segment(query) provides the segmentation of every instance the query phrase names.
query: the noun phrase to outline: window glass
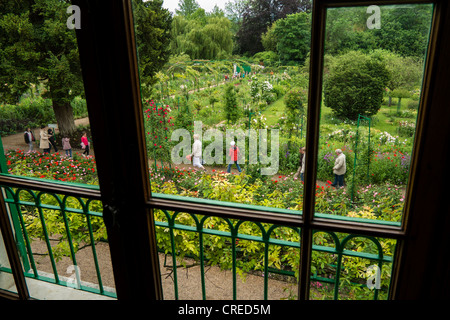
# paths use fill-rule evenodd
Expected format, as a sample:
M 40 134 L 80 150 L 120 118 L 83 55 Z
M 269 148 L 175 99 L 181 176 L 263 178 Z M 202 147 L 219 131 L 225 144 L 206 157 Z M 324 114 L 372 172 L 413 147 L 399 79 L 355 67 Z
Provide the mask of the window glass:
M 116 294 L 107 234 L 102 215 L 103 209 L 100 201 L 14 188 L 4 187 L 3 192 L 11 220 L 29 292 L 32 298 L 49 300 L 58 299 L 106 299 L 115 298 Z
M 227 219 L 162 210 L 155 210 L 156 237 L 160 265 L 164 300 L 180 299 L 185 300 L 194 299 L 199 300 L 203 299 L 212 300 L 224 299 L 257 300 L 267 299 L 274 300 L 296 299 L 298 291 L 298 275 L 300 256 L 300 230 L 296 228 L 231 219 Z
M 77 6 L 72 6 L 66 1 L 48 0 L 35 2 L 29 1 L 2 1 L 0 8 L 0 118 L 1 152 L 0 156 L 1 172 L 21 176 L 86 184 L 97 184 L 97 178 L 94 145 L 91 135 L 80 65 L 75 30 L 81 27 L 80 10 Z
M 17 293 L 17 291 L 14 278 L 12 272 L 8 257 L 3 239 L 1 232 L 0 233 L 0 289 L 3 290 L 15 293 Z
M 313 236 L 313 246 L 311 268 L 310 293 L 310 299 L 315 300 L 387 300 L 391 278 L 393 257 L 395 252 L 396 240 L 361 236 L 330 232 L 316 231 Z
M 355 218 L 382 220 L 399 225 L 402 220 L 403 205 L 405 200 L 416 129 L 416 122 L 421 95 L 423 74 L 433 10 L 433 6 L 429 4 L 411 5 L 333 8 L 327 9 L 323 78 L 323 97 L 321 109 L 320 134 L 317 168 L 316 216 L 324 217 L 339 216 Z
M 272 15 L 264 15 L 264 28 L 257 29 L 253 22 L 258 9 L 248 6 L 249 20 L 236 21 L 231 8 L 206 12 L 201 8 L 191 14 L 181 9 L 171 13 L 162 7 L 160 2 L 133 1 L 145 130 L 153 196 L 164 194 L 229 202 L 288 210 L 295 214 L 301 213 L 303 188 L 301 177 L 301 147 L 305 146 L 308 73 L 305 63 L 309 54 L 311 26 L 311 5 L 300 8 L 272 8 Z M 262 34 L 262 40 L 254 41 L 246 38 L 254 33 Z M 285 35 L 289 29 L 295 36 L 294 40 Z M 234 49 L 242 52 L 237 56 L 232 54 Z M 151 15 L 159 19 L 150 19 Z

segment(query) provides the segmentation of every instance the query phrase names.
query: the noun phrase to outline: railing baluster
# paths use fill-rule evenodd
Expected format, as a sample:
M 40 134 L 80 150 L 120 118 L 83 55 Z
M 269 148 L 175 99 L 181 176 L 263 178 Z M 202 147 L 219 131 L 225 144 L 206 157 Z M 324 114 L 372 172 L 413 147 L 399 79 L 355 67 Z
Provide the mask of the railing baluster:
M 175 222 L 174 222 L 177 212 L 175 212 L 169 220 L 169 228 L 171 245 L 172 253 L 172 264 L 173 268 L 174 284 L 174 290 L 175 300 L 179 300 L 178 293 L 178 280 L 177 276 L 176 255 L 176 251 L 174 235 L 174 226 Z
M 55 260 L 53 255 L 53 251 L 51 246 L 46 225 L 44 213 L 42 208 L 41 197 L 44 193 L 41 191 L 38 195 L 36 202 L 36 206 L 38 209 L 40 219 L 47 247 L 48 250 L 51 263 L 54 274 L 56 284 L 60 284 L 58 273 L 56 266 Z M 38 277 L 37 273 L 34 277 Z
M 199 234 L 199 245 L 200 265 L 200 270 L 202 293 L 202 299 L 206 301 L 206 296 L 205 277 L 204 264 L 203 235 L 203 228 L 205 219 L 202 219 L 200 223 L 196 224 L 198 225 L 197 229 Z
M 76 259 L 75 252 L 73 244 L 69 225 L 66 213 L 66 209 L 65 202 L 61 202 L 59 198 L 59 196 L 57 199 L 61 207 L 61 213 L 63 218 L 67 236 L 67 240 L 69 245 L 70 252 L 74 268 L 77 284 L 77 289 L 81 289 L 81 281 L 80 274 L 78 266 Z
M 86 216 L 91 246 L 93 255 L 94 263 L 96 271 L 98 282 L 100 293 L 102 294 L 104 293 L 104 289 L 99 265 L 98 261 L 98 257 L 96 252 L 95 241 L 93 233 L 90 214 L 89 207 L 89 206 L 91 202 L 90 199 L 83 207 L 83 211 Z
M 236 246 L 237 234 L 237 230 L 234 225 L 231 231 L 232 256 L 232 275 L 233 295 L 233 300 L 237 300 L 237 292 L 236 273 L 237 264 L 236 259 Z
M 267 300 L 268 298 L 268 273 L 269 253 L 269 243 L 270 235 L 268 232 L 266 236 L 264 236 L 264 300 Z
M 22 211 L 19 204 L 20 202 L 20 198 L 19 194 L 21 190 L 17 190 L 17 191 L 14 197 L 14 201 L 16 206 L 18 216 L 22 230 L 23 237 L 24 237 L 27 250 L 27 255 L 31 265 L 31 269 L 33 270 L 33 274 L 37 276 L 37 269 L 33 255 L 31 246 L 31 242 L 29 238 L 28 234 L 23 217 Z M 33 198 L 35 199 L 36 197 L 34 193 L 33 194 Z M 9 206 L 13 205 L 10 202 Z

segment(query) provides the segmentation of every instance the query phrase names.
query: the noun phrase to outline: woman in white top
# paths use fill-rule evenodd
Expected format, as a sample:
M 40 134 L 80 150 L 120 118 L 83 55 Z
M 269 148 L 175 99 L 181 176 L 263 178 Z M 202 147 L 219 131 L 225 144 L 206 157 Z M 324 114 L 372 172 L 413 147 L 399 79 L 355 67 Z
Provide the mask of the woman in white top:
M 40 134 L 40 148 L 43 149 L 43 153 L 49 153 L 50 151 L 50 145 L 49 140 L 48 133 L 45 129 L 45 127 L 41 127 Z
M 196 169 L 197 168 L 204 170 L 207 170 L 203 167 L 202 162 L 202 143 L 199 139 L 199 135 L 198 134 L 194 134 L 194 141 L 192 149 L 192 154 L 191 156 L 193 160 L 193 165 Z

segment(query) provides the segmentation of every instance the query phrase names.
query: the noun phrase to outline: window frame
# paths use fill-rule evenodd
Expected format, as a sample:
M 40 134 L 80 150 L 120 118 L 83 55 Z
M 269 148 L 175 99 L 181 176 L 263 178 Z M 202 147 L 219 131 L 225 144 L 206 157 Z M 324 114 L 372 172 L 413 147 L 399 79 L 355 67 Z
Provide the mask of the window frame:
M 298 300 L 308 300 L 313 230 L 332 231 L 397 239 L 398 243 L 393 265 L 392 282 L 389 295 L 391 299 L 420 295 L 419 289 L 412 290 L 408 282 L 422 270 L 431 268 L 429 263 L 423 263 L 417 271 L 408 270 L 408 264 L 428 257 L 427 249 L 431 248 L 431 242 L 419 243 L 415 236 L 422 240 L 430 238 L 434 231 L 449 225 L 448 219 L 437 227 L 435 218 L 426 223 L 423 209 L 427 206 L 415 196 L 424 191 L 423 181 L 428 181 L 420 165 L 433 162 L 431 155 L 422 154 L 431 148 L 424 143 L 434 136 L 429 124 L 438 120 L 436 101 L 445 101 L 445 95 L 438 90 L 432 91 L 432 85 L 441 79 L 448 85 L 448 76 L 439 72 L 438 62 L 448 68 L 449 63 L 445 61 L 445 51 L 439 48 L 442 41 L 448 46 L 449 36 L 444 37 L 445 31 L 449 31 L 449 22 L 450 10 L 446 1 L 400 0 L 389 1 L 361 0 L 355 1 L 315 0 L 313 8 L 308 118 L 306 163 L 303 214 L 299 216 L 265 210 L 254 210 L 152 196 L 148 171 L 144 132 L 132 7 L 130 0 L 112 0 L 106 7 L 103 1 L 73 0 L 73 4 L 80 6 L 82 17 L 82 29 L 77 30 L 78 41 L 92 135 L 96 142 L 96 158 L 98 166 L 99 190 L 0 175 L 0 185 L 12 186 L 98 198 L 104 205 L 104 218 L 108 233 L 118 299 L 162 299 L 162 292 L 153 218 L 153 209 L 179 210 L 184 212 L 270 223 L 301 228 L 301 249 Z M 367 5 L 389 5 L 402 4 L 435 3 L 435 7 L 427 57 L 421 102 L 404 212 L 401 227 L 320 218 L 314 215 L 315 199 L 315 181 L 319 134 L 325 23 L 326 17 L 325 12 L 328 7 Z M 5 202 L 1 199 L 0 207 L 1 227 L 14 275 L 20 300 L 29 298 L 21 266 L 7 220 Z M 127 145 L 127 154 L 118 154 L 113 151 L 116 145 Z M 441 261 L 436 268 L 443 267 L 449 262 Z M 433 170 L 443 169 L 444 165 L 436 165 Z M 425 232 L 420 231 L 424 223 L 427 228 Z M 436 211 L 432 217 L 440 216 Z

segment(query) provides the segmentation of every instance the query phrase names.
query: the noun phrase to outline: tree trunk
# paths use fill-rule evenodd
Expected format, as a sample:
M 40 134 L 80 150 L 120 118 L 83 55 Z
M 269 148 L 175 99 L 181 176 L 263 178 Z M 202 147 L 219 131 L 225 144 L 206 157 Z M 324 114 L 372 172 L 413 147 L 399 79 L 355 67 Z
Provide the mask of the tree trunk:
M 76 128 L 74 120 L 73 111 L 72 107 L 71 107 L 70 103 L 59 103 L 55 101 L 53 103 L 53 108 L 57 122 L 60 134 L 64 136 L 72 134 Z

